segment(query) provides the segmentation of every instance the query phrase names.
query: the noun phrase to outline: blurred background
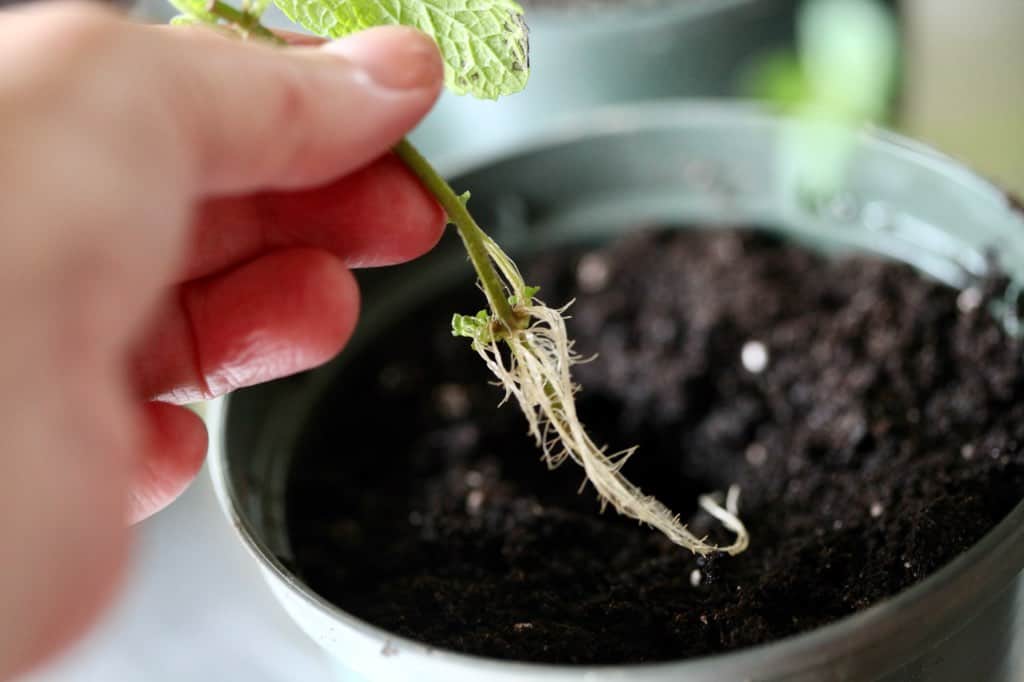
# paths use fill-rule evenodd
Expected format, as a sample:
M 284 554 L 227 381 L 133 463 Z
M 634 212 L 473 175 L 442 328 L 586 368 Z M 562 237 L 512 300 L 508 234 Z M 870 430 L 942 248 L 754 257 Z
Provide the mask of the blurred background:
M 927 142 L 1013 189 L 1019 195 L 1024 192 L 1024 33 L 1024 3 L 1017 0 L 983 0 L 969 4 L 953 0 L 906 0 L 906 76 L 904 80 L 904 109 L 896 125 L 907 134 Z
M 568 12 L 550 0 L 532 0 L 528 16 L 532 31 L 534 74 L 526 93 L 492 104 L 445 97 L 415 137 L 428 154 L 441 161 L 494 153 L 549 125 L 571 126 L 574 112 L 618 101 L 666 96 L 759 97 L 801 115 L 835 117 L 856 122 L 874 120 L 937 147 L 1022 196 L 1024 189 L 1024 0 L 877 0 L 624 0 Z M 286 618 L 220 512 L 204 474 L 178 503 L 141 526 L 132 576 L 117 603 L 93 634 L 63 658 L 25 682 L 78 682 L 202 680 L 268 682 L 337 680 L 340 674 Z M 167 21 L 175 12 L 161 0 L 142 0 L 131 10 L 144 21 Z M 268 24 L 286 25 L 280 15 L 268 14 Z

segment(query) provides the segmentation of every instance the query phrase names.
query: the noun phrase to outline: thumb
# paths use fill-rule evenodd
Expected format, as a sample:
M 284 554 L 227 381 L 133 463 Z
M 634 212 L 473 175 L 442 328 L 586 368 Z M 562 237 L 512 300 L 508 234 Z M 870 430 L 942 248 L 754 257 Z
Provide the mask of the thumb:
M 193 154 L 192 181 L 206 194 L 306 187 L 329 181 L 368 163 L 389 149 L 425 115 L 436 99 L 443 79 L 443 67 L 435 42 L 418 31 L 400 26 L 368 30 L 322 46 L 281 48 L 224 39 L 203 30 L 160 29 L 166 38 L 158 67 L 164 77 L 165 91 L 184 137 L 184 144 Z

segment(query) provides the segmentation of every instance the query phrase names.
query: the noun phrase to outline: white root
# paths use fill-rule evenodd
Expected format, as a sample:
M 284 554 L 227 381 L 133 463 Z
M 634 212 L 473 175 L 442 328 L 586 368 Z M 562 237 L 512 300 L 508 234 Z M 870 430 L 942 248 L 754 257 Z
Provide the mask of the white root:
M 749 534 L 744 525 L 738 516 L 738 503 L 740 491 L 739 486 L 733 485 L 727 490 L 725 506 L 721 506 L 719 494 L 702 495 L 698 499 L 700 506 L 710 515 L 721 522 L 723 526 L 736 535 L 736 540 L 730 547 L 733 551 L 725 550 L 734 555 L 745 551 L 749 544 Z
M 725 546 L 710 544 L 692 534 L 676 515 L 662 503 L 627 480 L 621 470 L 636 448 L 609 453 L 592 441 L 577 416 L 574 396 L 579 387 L 571 379 L 570 366 L 581 361 L 567 335 L 563 309 L 553 309 L 530 299 L 515 264 L 492 242 L 488 244 L 489 254 L 519 301 L 532 301 L 519 309 L 531 319 L 526 329 L 511 332 L 502 338 L 508 349 L 507 358 L 494 338 L 485 343 L 477 341 L 472 344 L 506 391 L 505 400 L 514 397 L 528 421 L 529 432 L 542 450 L 548 467 L 555 468 L 569 458 L 580 465 L 599 495 L 603 510 L 608 503 L 619 512 L 659 530 L 673 542 L 698 554 L 705 555 L 719 551 L 734 555 L 744 551 L 750 542 L 747 530 L 738 517 L 739 488 L 731 485 L 722 508 L 719 495 L 704 495 L 699 500 L 701 507 L 736 535 L 735 542 Z

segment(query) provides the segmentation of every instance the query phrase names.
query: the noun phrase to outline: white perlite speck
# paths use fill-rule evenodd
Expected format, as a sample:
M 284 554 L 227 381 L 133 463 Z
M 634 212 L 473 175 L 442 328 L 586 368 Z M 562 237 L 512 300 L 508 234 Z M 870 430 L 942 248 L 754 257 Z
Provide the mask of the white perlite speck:
M 466 499 L 466 510 L 470 515 L 474 515 L 478 514 L 485 500 L 485 495 L 483 491 L 479 490 L 472 490 L 468 495 Z
M 961 291 L 957 298 L 957 307 L 963 313 L 968 313 L 972 312 L 978 308 L 982 302 L 982 293 L 978 288 L 970 287 Z
M 470 404 L 468 393 L 465 388 L 456 384 L 443 384 L 435 391 L 435 399 L 439 412 L 444 416 L 450 419 L 457 419 L 465 417 L 468 413 L 470 408 Z
M 768 350 L 764 344 L 759 341 L 748 341 L 743 346 L 741 350 L 741 360 L 742 364 L 747 371 L 755 374 L 763 372 L 767 367 L 769 360 Z
M 610 267 L 604 258 L 596 254 L 588 254 L 582 257 L 577 267 L 576 275 L 578 284 L 583 291 L 589 293 L 595 293 L 605 288 L 610 278 Z
M 761 443 L 752 443 L 745 449 L 745 459 L 751 466 L 758 467 L 762 466 L 767 459 L 767 450 Z

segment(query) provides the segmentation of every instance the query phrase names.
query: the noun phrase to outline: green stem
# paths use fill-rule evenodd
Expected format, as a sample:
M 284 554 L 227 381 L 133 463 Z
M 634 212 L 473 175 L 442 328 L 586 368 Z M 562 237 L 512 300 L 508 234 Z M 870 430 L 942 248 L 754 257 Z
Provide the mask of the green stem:
M 486 249 L 485 234 L 467 210 L 465 200 L 457 195 L 446 181 L 407 139 L 402 139 L 393 150 L 434 196 L 445 210 L 449 219 L 456 227 L 483 288 L 491 310 L 508 331 L 521 328 L 521 319 L 517 316 L 508 300 L 508 295 Z M 261 24 L 258 17 L 239 10 L 220 0 L 211 0 L 207 10 L 215 16 L 250 36 L 269 41 L 279 45 L 285 45 L 286 41 Z
M 454 224 L 463 242 L 493 312 L 508 330 L 518 329 L 521 325 L 508 300 L 508 295 L 485 247 L 485 234 L 468 211 L 465 200 L 458 195 L 444 179 L 407 139 L 402 139 L 393 150 L 440 203 L 446 212 L 449 220 Z
M 274 33 L 260 22 L 258 17 L 238 9 L 220 0 L 212 0 L 206 8 L 211 14 L 236 27 L 248 36 L 254 37 L 272 42 L 279 45 L 287 45 L 286 41 Z

